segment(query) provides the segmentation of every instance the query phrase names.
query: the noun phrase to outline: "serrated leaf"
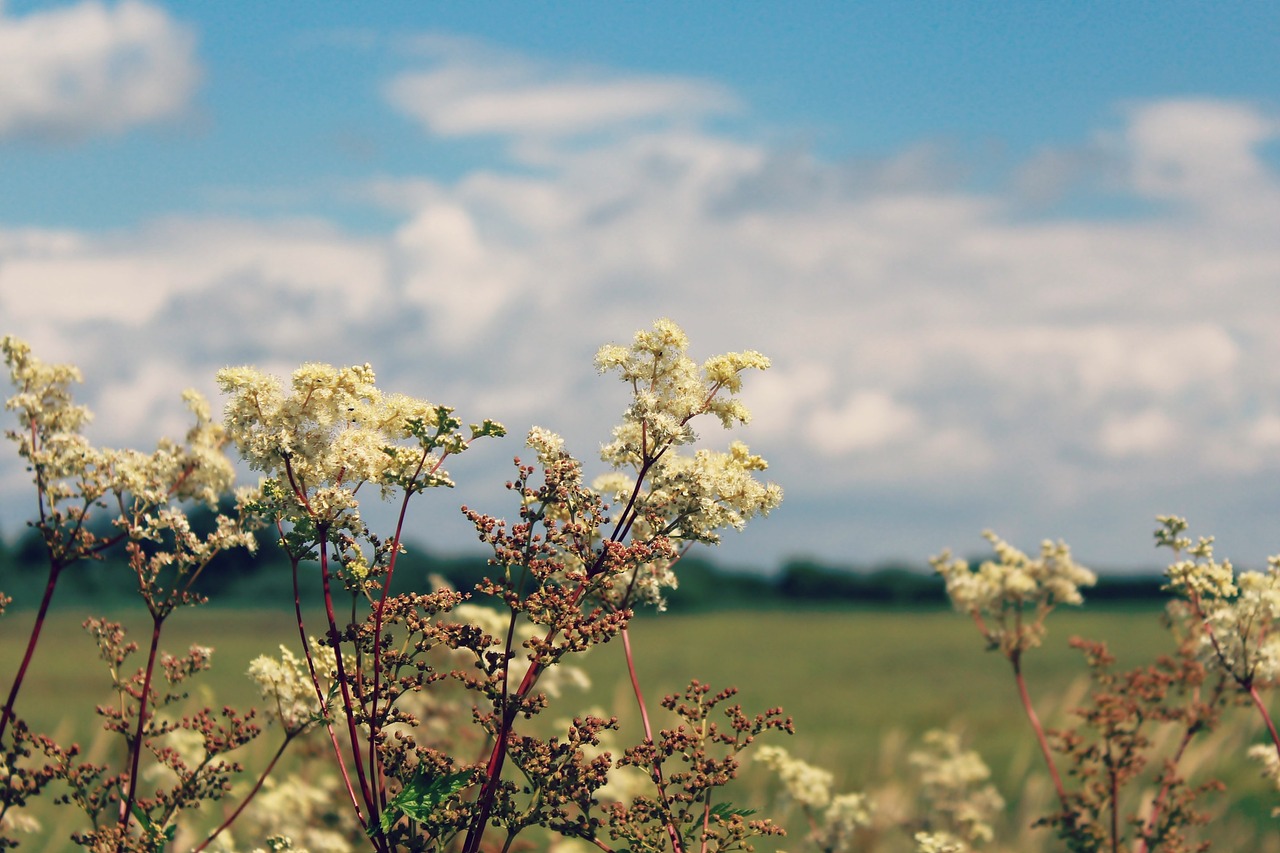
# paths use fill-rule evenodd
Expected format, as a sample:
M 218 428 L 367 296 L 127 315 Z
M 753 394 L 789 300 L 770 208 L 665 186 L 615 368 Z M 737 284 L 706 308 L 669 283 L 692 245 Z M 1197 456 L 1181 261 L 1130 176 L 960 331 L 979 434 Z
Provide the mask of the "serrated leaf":
M 435 777 L 419 772 L 388 803 L 380 818 L 381 829 L 385 834 L 402 816 L 418 822 L 426 822 L 444 800 L 470 783 L 470 773 L 462 772 Z M 371 838 L 375 832 L 370 828 L 367 833 Z
M 714 818 L 727 819 L 734 817 L 747 817 L 756 813 L 756 809 L 744 808 L 735 808 L 731 803 L 724 802 L 713 805 L 709 810 L 709 815 Z M 702 830 L 701 820 L 698 823 L 685 832 L 685 838 L 692 839 Z
M 713 805 L 710 810 L 710 815 L 723 818 L 738 816 L 743 817 L 751 816 L 756 813 L 756 809 L 746 808 L 734 808 L 731 803 L 726 802 Z

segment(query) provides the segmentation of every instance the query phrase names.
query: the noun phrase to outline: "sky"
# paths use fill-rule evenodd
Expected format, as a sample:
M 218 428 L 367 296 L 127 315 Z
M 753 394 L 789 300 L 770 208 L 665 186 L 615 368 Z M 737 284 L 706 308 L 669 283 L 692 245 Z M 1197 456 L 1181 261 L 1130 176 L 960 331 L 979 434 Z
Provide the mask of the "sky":
M 751 348 L 769 355 L 773 368 L 748 378 L 742 396 L 755 417 L 740 433 L 787 494 L 781 508 L 726 538 L 715 559 L 764 571 L 801 556 L 838 564 L 921 563 L 944 548 L 980 555 L 985 528 L 1030 551 L 1044 538 L 1067 540 L 1080 561 L 1105 571 L 1159 566 L 1154 516 L 1178 513 L 1240 564 L 1257 565 L 1280 547 L 1280 8 L 1264 3 L 593 3 L 7 3 L 0 4 L 0 333 L 26 338 L 43 360 L 80 364 L 97 443 L 146 448 L 187 428 L 180 392 L 192 386 L 217 400 L 216 370 L 249 363 L 286 377 L 302 361 L 374 365 L 381 387 L 454 406 L 465 420 L 500 419 L 513 434 L 453 462 L 457 490 L 420 501 L 409 536 L 440 552 L 479 549 L 458 505 L 510 515 L 502 485 L 530 425 L 558 430 L 589 470 L 626 402 L 626 386 L 592 369 L 592 353 L 668 316 L 688 331 L 694 358 Z M 0 534 L 16 536 L 36 507 L 29 478 L 11 452 L 0 460 Z M 713 422 L 700 427 L 701 442 L 720 448 L 732 438 Z

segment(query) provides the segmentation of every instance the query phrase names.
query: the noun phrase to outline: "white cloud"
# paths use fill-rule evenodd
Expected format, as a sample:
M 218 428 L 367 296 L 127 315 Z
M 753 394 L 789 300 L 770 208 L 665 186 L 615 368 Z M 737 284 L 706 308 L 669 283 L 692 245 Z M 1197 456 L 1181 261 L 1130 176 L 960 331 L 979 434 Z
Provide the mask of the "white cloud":
M 1257 146 L 1280 133 L 1280 120 L 1249 105 L 1204 99 L 1200 100 L 1170 100 L 1133 108 L 1125 137 L 1132 153 L 1134 186 L 1139 191 L 1156 197 L 1189 201 L 1213 207 L 1216 213 L 1265 194 L 1272 205 L 1276 203 L 1277 180 L 1258 157 Z
M 136 232 L 94 238 L 69 232 L 0 232 L 0 306 L 11 323 L 24 324 L 54 318 L 65 325 L 109 321 L 135 326 L 147 324 L 176 298 L 218 288 L 237 277 L 288 288 L 300 294 L 327 294 L 336 311 L 358 316 L 372 310 L 372 301 L 386 286 L 386 251 L 319 223 L 279 222 L 270 225 L 226 220 L 176 220 L 154 224 Z M 235 317 L 217 318 L 226 323 Z
M 835 407 L 823 407 L 813 414 L 808 422 L 807 433 L 811 443 L 824 454 L 835 455 L 876 450 L 893 443 L 903 442 L 911 438 L 922 426 L 919 414 L 912 408 L 896 401 L 887 393 L 877 390 L 863 390 L 855 393 L 843 403 Z
M 1178 437 L 1178 425 L 1164 412 L 1153 408 L 1138 413 L 1110 418 L 1102 427 L 1099 434 L 1099 441 L 1104 454 L 1113 457 L 1146 456 L 1158 458 L 1165 457 L 1175 447 Z
M 735 111 L 739 104 L 729 91 L 717 84 L 685 78 L 619 74 L 595 69 L 563 69 L 534 64 L 522 58 L 487 50 L 480 56 L 459 53 L 455 42 L 444 46 L 438 41 L 428 44 L 427 51 L 446 61 L 429 70 L 402 73 L 389 82 L 384 91 L 390 104 L 423 124 L 428 131 L 439 136 L 483 135 L 561 137 L 626 126 L 638 122 L 707 115 Z
M 169 118 L 185 109 L 201 75 L 195 55 L 195 37 L 189 29 L 172 19 L 163 8 L 137 0 L 125 0 L 113 6 L 87 0 L 76 5 L 18 16 L 6 15 L 0 5 L 0 136 L 35 136 L 74 140 L 93 135 L 118 133 L 136 125 Z

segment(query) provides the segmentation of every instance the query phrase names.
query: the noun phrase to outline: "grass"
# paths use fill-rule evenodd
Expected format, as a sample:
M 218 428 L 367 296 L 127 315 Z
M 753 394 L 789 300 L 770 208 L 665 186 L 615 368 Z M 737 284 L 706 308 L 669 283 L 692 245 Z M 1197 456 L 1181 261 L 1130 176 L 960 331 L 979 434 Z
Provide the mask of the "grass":
M 747 711 L 782 705 L 795 719 L 797 734 L 791 741 L 777 740 L 799 756 L 833 770 L 842 790 L 875 786 L 903 768 L 886 767 L 929 727 L 958 727 L 992 767 L 994 780 L 1011 804 L 1011 822 L 1027 823 L 1016 807 L 1029 773 L 1039 774 L 1041 761 L 1021 711 L 1006 660 L 986 651 L 974 627 L 962 617 L 947 611 L 808 610 L 799 612 L 751 610 L 637 619 L 631 628 L 640 677 L 652 710 L 663 693 L 681 691 L 693 677 L 720 687 L 736 684 Z M 52 614 L 17 710 L 38 729 L 92 741 L 94 721 L 65 715 L 110 699 L 109 680 L 88 635 L 78 626 L 87 614 L 70 610 Z M 1066 647 L 1072 633 L 1110 641 L 1124 666 L 1149 661 L 1168 646 L 1155 612 L 1098 608 L 1053 614 L 1046 646 L 1028 655 L 1026 669 L 1033 697 L 1049 725 L 1064 723 L 1062 710 L 1084 670 L 1078 653 Z M 165 646 L 176 653 L 194 642 L 215 647 L 214 670 L 201 680 L 210 702 L 246 705 L 256 701 L 254 686 L 243 676 L 250 659 L 281 644 L 297 646 L 297 629 L 290 612 L 204 609 L 181 612 L 170 619 Z M 634 738 L 635 716 L 620 641 L 592 651 L 585 660 L 594 685 L 586 696 L 568 695 L 546 716 L 557 719 L 597 704 L 620 716 Z M 1232 810 L 1262 823 L 1274 800 L 1239 749 L 1209 771 L 1227 773 L 1233 787 Z M 17 668 L 31 615 L 19 613 L 0 619 L 0 672 L 5 678 Z M 769 785 L 754 771 L 747 772 L 744 796 L 763 797 Z M 139 640 L 146 636 L 144 614 L 126 613 L 123 619 Z

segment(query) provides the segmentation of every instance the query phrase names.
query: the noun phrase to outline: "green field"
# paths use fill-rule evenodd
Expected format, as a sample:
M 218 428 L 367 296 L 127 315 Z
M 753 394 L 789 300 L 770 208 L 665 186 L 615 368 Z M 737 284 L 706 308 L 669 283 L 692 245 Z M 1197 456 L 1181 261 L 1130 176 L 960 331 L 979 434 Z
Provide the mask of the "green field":
M 736 685 L 748 711 L 781 704 L 795 719 L 797 735 L 777 738 L 799 756 L 832 769 L 844 788 L 877 787 L 902 771 L 901 756 L 922 733 L 932 727 L 955 727 L 984 755 L 1005 798 L 1010 802 L 1008 840 L 1030 821 L 1020 809 L 1025 790 L 1034 802 L 1043 802 L 1044 782 L 1026 781 L 1038 775 L 1040 760 L 1020 709 L 1006 660 L 984 650 L 980 636 L 966 619 L 948 611 L 876 611 L 847 609 L 786 612 L 764 610 L 665 615 L 637 620 L 631 628 L 642 682 L 652 708 L 664 692 L 679 691 L 693 677 L 718 687 Z M 1065 645 L 1070 634 L 1110 640 L 1124 665 L 1142 662 L 1167 649 L 1156 612 L 1096 609 L 1053 614 L 1046 647 L 1029 654 L 1026 667 L 1031 690 L 1048 725 L 1064 723 L 1063 706 L 1082 690 L 1080 656 Z M 108 681 L 89 638 L 78 626 L 84 615 L 62 611 L 53 616 L 17 710 L 37 728 L 92 740 L 91 722 L 67 718 L 66 709 L 84 709 L 108 699 Z M 251 658 L 282 643 L 297 646 L 297 632 L 290 613 L 206 609 L 181 612 L 173 617 L 165 645 L 177 652 L 193 642 L 215 647 L 214 667 L 204 684 L 218 703 L 252 703 L 254 690 L 243 674 Z M 1222 746 L 1221 766 L 1205 768 L 1232 781 L 1233 799 L 1218 805 L 1234 836 L 1265 826 L 1273 798 L 1243 755 L 1243 736 L 1262 737 L 1248 731 Z M 625 681 L 621 644 L 615 643 L 591 651 L 585 662 L 594 683 L 588 695 L 565 694 L 547 717 L 564 717 L 597 704 L 620 716 L 634 737 L 634 702 Z M 31 615 L 17 612 L 0 620 L 0 668 L 5 684 L 16 667 Z M 737 796 L 759 800 L 772 789 L 761 770 L 747 769 Z M 1242 847 L 1233 841 L 1223 849 L 1279 849 L 1272 838 Z

